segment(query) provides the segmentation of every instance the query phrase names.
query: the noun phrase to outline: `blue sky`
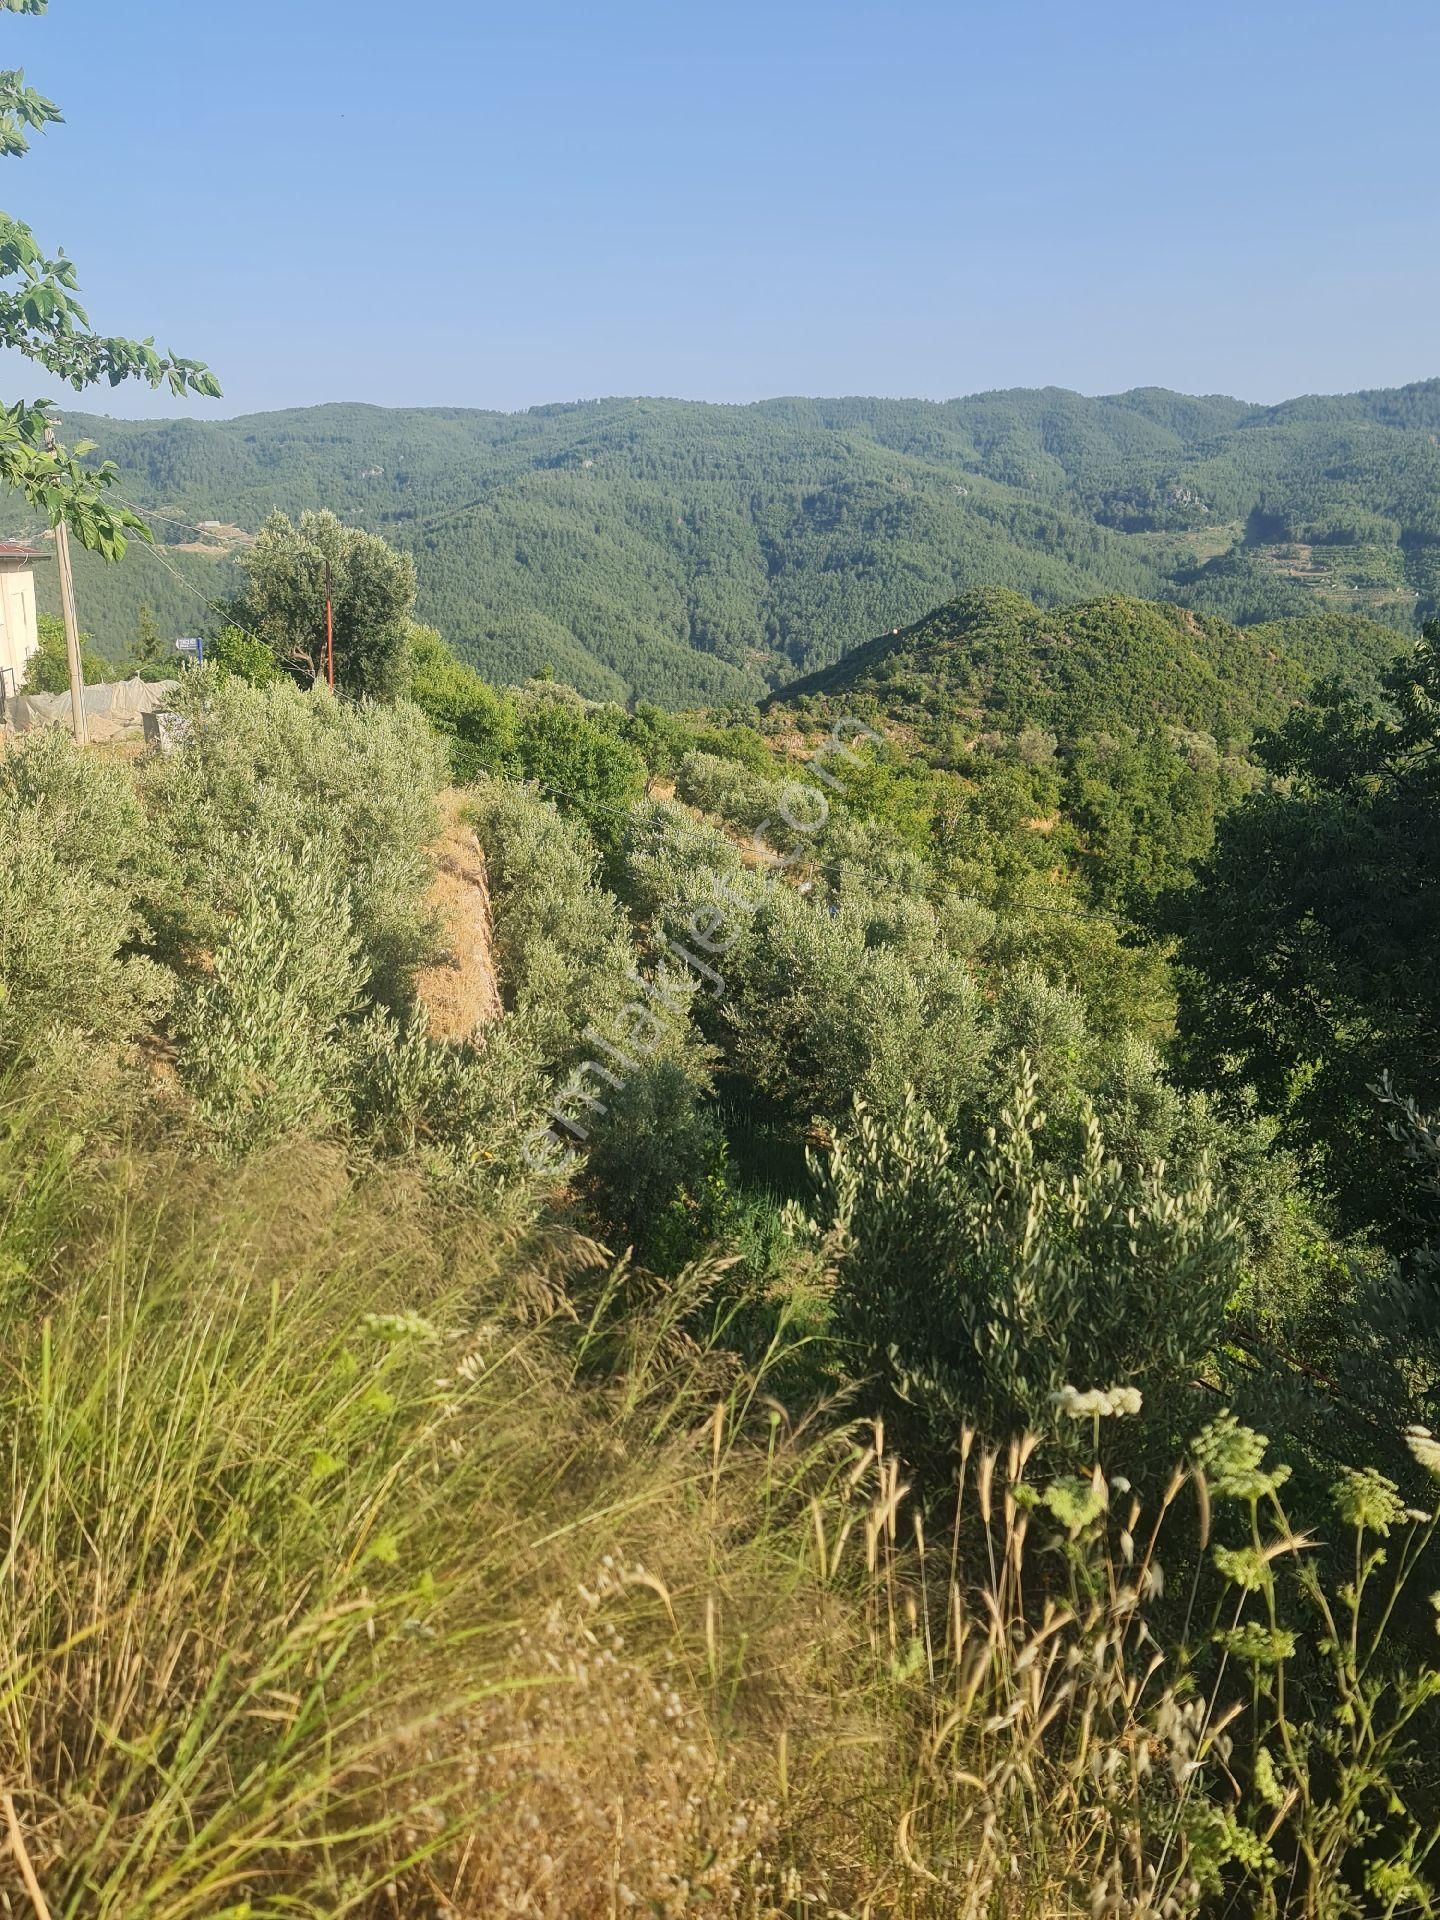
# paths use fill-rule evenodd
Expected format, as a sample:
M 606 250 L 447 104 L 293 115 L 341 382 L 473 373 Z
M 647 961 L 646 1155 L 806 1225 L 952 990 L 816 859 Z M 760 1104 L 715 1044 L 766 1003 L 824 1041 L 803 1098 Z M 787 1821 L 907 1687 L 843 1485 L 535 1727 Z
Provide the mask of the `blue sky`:
M 1402 382 L 1439 373 L 1440 231 L 1432 105 L 1440 66 L 1440 8 L 1414 0 L 1109 4 L 790 4 L 486 4 L 484 0 L 286 0 L 270 8 L 203 0 L 55 0 L 41 20 L 0 13 L 0 65 L 20 65 L 68 114 L 25 160 L 3 162 L 4 204 L 75 256 L 94 321 L 208 358 L 227 388 L 219 414 L 338 399 L 514 408 L 553 399 L 640 392 L 737 401 L 785 392 L 947 396 L 997 386 L 1055 383 L 1097 393 L 1147 383 L 1261 399 Z M 105 394 L 83 404 L 114 412 L 175 411 L 174 402 Z M 5 393 L 34 392 L 36 374 L 5 366 Z

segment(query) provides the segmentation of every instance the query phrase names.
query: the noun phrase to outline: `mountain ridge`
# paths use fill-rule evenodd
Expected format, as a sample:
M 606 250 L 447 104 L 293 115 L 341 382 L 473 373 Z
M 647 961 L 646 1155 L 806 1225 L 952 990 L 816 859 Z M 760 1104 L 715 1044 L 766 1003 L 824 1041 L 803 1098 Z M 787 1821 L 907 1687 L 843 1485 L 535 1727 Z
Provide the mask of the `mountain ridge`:
M 1440 605 L 1440 379 L 1340 396 L 1301 396 L 1274 406 L 1145 386 L 1094 398 L 1056 387 L 1000 390 L 944 401 L 792 396 L 739 404 L 624 397 L 549 403 L 517 413 L 462 408 L 392 409 L 346 402 L 217 420 L 127 421 L 73 414 L 67 430 L 118 463 L 122 487 L 172 548 L 192 539 L 183 524 L 217 519 L 255 530 L 268 512 L 328 507 L 414 553 L 422 582 L 419 612 L 492 680 L 514 681 L 547 668 L 592 696 L 680 705 L 751 701 L 975 586 L 1005 586 L 1040 604 L 1070 604 L 1108 592 L 1170 601 L 1244 625 L 1321 612 L 1360 612 L 1406 631 Z M 121 651 L 146 592 L 197 619 L 234 584 L 225 566 L 189 555 L 184 588 L 139 555 L 109 572 L 83 565 L 84 621 L 111 652 Z

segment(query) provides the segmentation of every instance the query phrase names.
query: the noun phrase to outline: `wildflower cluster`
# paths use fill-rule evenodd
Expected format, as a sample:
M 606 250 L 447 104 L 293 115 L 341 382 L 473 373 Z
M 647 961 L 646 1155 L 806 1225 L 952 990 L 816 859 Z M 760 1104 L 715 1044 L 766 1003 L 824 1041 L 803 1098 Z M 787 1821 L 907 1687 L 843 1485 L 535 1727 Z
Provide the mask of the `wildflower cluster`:
M 1291 1468 L 1282 1462 L 1267 1468 L 1263 1463 L 1270 1444 L 1267 1437 L 1240 1423 L 1228 1409 L 1211 1421 L 1193 1443 L 1191 1451 L 1195 1466 L 1204 1476 L 1210 1492 L 1217 1498 L 1253 1502 L 1276 1495 L 1290 1478 Z
M 1051 1405 L 1060 1416 L 1077 1420 L 1135 1416 L 1142 1411 L 1143 1397 L 1138 1389 L 1128 1386 L 1119 1386 L 1082 1392 L 1071 1385 L 1067 1385 L 1051 1397 Z

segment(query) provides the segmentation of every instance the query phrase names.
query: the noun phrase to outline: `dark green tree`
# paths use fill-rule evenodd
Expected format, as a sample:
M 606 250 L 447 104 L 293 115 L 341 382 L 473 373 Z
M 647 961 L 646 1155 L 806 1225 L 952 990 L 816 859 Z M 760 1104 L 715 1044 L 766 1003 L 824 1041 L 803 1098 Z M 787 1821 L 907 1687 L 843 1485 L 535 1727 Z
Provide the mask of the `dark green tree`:
M 327 672 L 327 595 L 333 606 L 335 685 L 351 695 L 390 700 L 404 690 L 409 669 L 409 638 L 417 585 L 414 560 L 390 547 L 383 537 L 344 525 L 334 513 L 303 512 L 297 526 L 278 511 L 269 517 L 242 561 L 248 584 L 239 609 L 241 621 L 270 646 L 277 660 L 306 685 L 325 680 Z
M 27 694 L 55 694 L 68 692 L 69 674 L 66 636 L 63 622 L 58 616 L 42 614 L 38 620 L 39 649 L 28 661 L 22 691 Z M 80 635 L 82 669 L 87 685 L 105 680 L 114 670 L 94 649 L 91 637 L 87 632 Z
M 16 351 L 77 391 L 103 381 L 114 387 L 134 378 L 181 396 L 189 392 L 216 398 L 221 390 L 213 375 L 199 362 L 156 351 L 152 340 L 140 342 L 96 333 L 77 297 L 76 268 L 62 250 L 50 258 L 28 225 L 0 213 L 0 346 Z M 116 559 L 123 553 L 128 529 L 149 537 L 139 517 L 106 496 L 117 472 L 110 463 L 88 469 L 81 464 L 89 448 L 82 444 L 67 452 L 53 445 L 47 431 L 48 401 L 36 400 L 0 407 L 0 482 L 16 489 L 54 525 L 65 519 L 83 544 Z M 28 152 L 30 135 L 62 121 L 56 105 L 27 84 L 21 70 L 0 71 L 0 157 L 17 158 Z M 37 15 L 46 11 L 48 0 L 3 0 L 4 11 Z
M 243 680 L 251 685 L 264 686 L 284 677 L 270 648 L 262 642 L 232 625 L 227 625 L 205 643 L 205 663 L 216 667 L 225 675 Z
M 138 612 L 135 651 L 135 659 L 140 666 L 154 666 L 160 663 L 166 651 L 154 610 L 148 602 L 142 604 Z
M 1166 888 L 1183 885 L 1193 864 L 1210 849 L 1217 816 L 1242 793 L 1248 768 L 1240 761 L 1221 756 L 1204 736 L 1192 736 L 1193 752 L 1187 753 L 1158 731 L 1147 736 L 1107 735 L 1079 740 L 1067 761 L 1062 799 L 1064 815 L 1074 824 L 1081 848 L 1081 862 L 1099 903 L 1125 912 Z
M 1191 1073 L 1216 1085 L 1252 1083 L 1313 1156 L 1348 1225 L 1377 1227 L 1402 1251 L 1414 1234 L 1405 1222 L 1403 1163 L 1379 1150 L 1383 1118 L 1376 1090 L 1388 1072 L 1398 1094 L 1432 1111 L 1440 1094 L 1440 705 L 1440 628 L 1432 622 L 1414 651 L 1386 678 L 1391 714 L 1331 683 L 1257 747 L 1274 782 L 1227 815 L 1195 888 L 1175 904 L 1182 970 L 1181 1036 Z
M 516 733 L 517 747 L 525 775 L 565 809 L 578 812 L 602 842 L 614 836 L 632 803 L 644 793 L 646 777 L 645 763 L 637 751 L 592 723 L 582 706 L 536 693 L 518 704 Z
M 488 685 L 472 667 L 460 661 L 434 629 L 414 625 L 410 630 L 411 697 L 450 744 L 454 778 L 467 785 L 486 773 L 517 777 L 522 770 L 515 738 L 514 702 Z

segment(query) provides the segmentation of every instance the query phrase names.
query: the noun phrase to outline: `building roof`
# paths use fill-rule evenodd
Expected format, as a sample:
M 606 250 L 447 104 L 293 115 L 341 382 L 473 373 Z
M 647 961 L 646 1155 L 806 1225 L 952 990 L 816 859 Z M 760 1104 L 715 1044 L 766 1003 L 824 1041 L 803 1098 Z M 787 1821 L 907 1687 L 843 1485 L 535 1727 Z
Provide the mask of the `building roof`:
M 36 548 L 20 542 L 8 541 L 0 541 L 0 562 L 19 560 L 34 561 L 48 558 L 49 554 L 44 549 Z

